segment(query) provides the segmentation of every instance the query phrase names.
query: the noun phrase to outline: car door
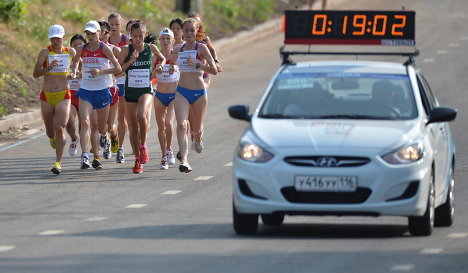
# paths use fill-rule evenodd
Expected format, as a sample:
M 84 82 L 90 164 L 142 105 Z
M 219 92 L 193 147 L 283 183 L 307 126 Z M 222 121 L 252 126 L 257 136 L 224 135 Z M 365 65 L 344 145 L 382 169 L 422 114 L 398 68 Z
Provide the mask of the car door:
M 447 171 L 447 167 L 450 162 L 448 158 L 449 154 L 449 143 L 447 131 L 447 123 L 443 122 L 431 123 L 427 127 L 434 152 L 435 166 L 436 194 L 443 192 L 445 186 L 445 182 Z M 426 113 L 429 115 L 433 108 L 438 106 L 438 102 L 433 95 L 429 85 L 422 74 L 418 74 L 417 76 L 421 97 L 422 98 Z

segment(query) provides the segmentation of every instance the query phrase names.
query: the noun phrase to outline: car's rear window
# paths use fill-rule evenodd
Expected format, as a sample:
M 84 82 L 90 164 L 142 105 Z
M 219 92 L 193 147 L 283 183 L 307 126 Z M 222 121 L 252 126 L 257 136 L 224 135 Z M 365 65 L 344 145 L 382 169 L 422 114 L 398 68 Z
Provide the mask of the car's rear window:
M 270 118 L 321 118 L 325 119 L 342 118 L 371 119 L 414 119 L 417 115 L 411 84 L 407 75 L 372 73 L 345 73 L 337 71 L 324 73 L 290 73 L 278 75 L 259 113 L 259 117 Z

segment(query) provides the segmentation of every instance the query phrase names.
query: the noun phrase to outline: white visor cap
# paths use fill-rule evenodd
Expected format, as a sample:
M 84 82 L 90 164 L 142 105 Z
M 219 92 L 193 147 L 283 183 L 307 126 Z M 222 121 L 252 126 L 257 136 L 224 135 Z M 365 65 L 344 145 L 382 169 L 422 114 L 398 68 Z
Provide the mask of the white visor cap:
M 86 23 L 84 31 L 88 31 L 92 33 L 96 33 L 96 32 L 101 30 L 100 27 L 99 23 L 96 21 L 88 21 L 90 22 Z
M 59 25 L 52 25 L 49 29 L 48 39 L 49 38 L 63 38 L 65 34 L 65 32 L 63 26 Z
M 166 27 L 164 28 L 160 31 L 159 36 L 160 38 L 163 35 L 168 35 L 172 38 L 174 38 L 174 34 L 173 33 L 169 28 Z

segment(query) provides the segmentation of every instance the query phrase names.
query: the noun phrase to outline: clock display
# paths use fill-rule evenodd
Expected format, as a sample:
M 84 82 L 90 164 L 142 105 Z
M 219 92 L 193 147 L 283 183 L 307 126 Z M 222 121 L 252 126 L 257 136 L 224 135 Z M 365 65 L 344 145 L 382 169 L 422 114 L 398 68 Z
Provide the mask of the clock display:
M 358 44 L 381 45 L 415 45 L 415 11 L 331 11 L 333 10 L 319 11 L 290 10 L 292 11 L 285 11 L 286 20 L 285 37 L 285 44 Z

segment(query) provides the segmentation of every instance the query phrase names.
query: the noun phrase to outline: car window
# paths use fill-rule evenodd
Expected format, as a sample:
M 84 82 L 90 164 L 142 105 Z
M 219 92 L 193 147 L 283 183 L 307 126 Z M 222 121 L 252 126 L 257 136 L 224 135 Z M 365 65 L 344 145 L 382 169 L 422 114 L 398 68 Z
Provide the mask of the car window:
M 418 85 L 424 108 L 427 115 L 429 115 L 429 114 L 435 106 L 436 105 L 436 101 L 433 95 L 427 82 L 422 75 L 418 74 L 417 77 Z
M 269 93 L 260 110 L 259 117 L 270 118 L 298 118 L 329 119 L 338 118 L 375 119 L 410 119 L 415 118 L 417 114 L 413 95 L 408 75 L 361 73 L 352 73 L 332 72 L 330 73 L 290 73 L 278 75 Z

